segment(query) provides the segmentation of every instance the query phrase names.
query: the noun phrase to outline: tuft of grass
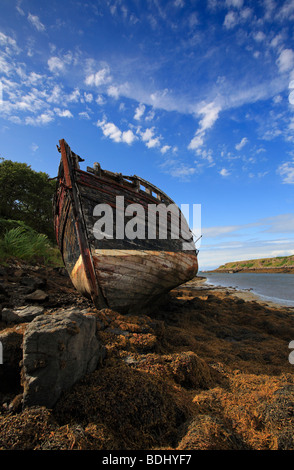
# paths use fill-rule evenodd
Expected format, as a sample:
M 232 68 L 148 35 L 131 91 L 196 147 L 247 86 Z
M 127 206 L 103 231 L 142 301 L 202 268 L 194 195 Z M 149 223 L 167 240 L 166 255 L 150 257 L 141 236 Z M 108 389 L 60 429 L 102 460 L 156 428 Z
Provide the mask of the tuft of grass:
M 59 266 L 63 265 L 61 257 L 58 248 L 53 247 L 47 236 L 36 232 L 32 229 L 26 226 L 19 226 L 6 231 L 0 240 L 0 261 L 5 262 L 10 258 L 14 258 L 25 261 L 32 262 L 40 262 L 47 265 Z

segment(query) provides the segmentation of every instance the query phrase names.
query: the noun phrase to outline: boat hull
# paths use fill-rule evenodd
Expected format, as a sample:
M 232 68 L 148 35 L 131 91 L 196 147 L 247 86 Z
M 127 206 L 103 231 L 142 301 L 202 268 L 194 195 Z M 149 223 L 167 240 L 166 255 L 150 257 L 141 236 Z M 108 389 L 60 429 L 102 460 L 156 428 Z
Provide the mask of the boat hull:
M 172 237 L 172 223 L 168 223 L 167 237 L 162 239 L 157 236 L 150 239 L 146 237 L 130 239 L 126 236 L 100 239 L 95 234 L 95 224 L 97 220 L 94 209 L 98 204 L 106 204 L 113 209 L 114 232 L 117 230 L 117 222 L 130 204 L 139 204 L 143 211 L 142 224 L 147 227 L 148 208 L 156 208 L 161 201 L 157 200 L 148 192 L 141 190 L 131 182 L 121 178 L 115 179 L 107 174 L 97 175 L 82 171 L 77 167 L 71 150 L 62 139 L 60 146 L 62 156 L 59 170 L 56 194 L 54 201 L 54 222 L 57 241 L 67 270 L 74 286 L 83 295 L 92 299 L 97 309 L 110 308 L 123 313 L 143 311 L 152 309 L 163 295 L 175 287 L 188 281 L 196 275 L 198 270 L 197 253 L 193 242 L 190 249 L 183 251 L 183 239 Z M 117 197 L 123 198 L 123 205 L 118 208 Z M 171 216 L 169 212 L 166 219 L 171 222 Z M 158 235 L 159 227 L 155 227 Z M 171 202 L 166 200 L 165 205 Z
M 101 289 L 105 298 L 107 299 L 109 308 L 122 312 L 136 312 L 138 308 L 150 310 L 163 294 L 167 293 L 174 287 L 187 281 L 187 277 L 193 278 L 195 274 L 195 257 L 187 254 L 183 257 L 182 253 L 158 251 L 128 250 L 95 250 L 92 254 L 95 268 Z M 70 274 L 71 280 L 78 291 L 82 292 L 85 296 L 90 297 L 90 288 L 85 273 L 81 256 Z

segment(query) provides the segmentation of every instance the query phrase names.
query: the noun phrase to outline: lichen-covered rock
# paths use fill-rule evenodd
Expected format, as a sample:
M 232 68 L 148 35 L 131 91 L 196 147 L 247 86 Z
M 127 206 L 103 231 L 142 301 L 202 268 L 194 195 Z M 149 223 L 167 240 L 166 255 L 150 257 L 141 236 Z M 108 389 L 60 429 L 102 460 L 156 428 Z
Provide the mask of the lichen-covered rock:
M 50 408 L 56 403 L 62 392 L 70 387 L 86 374 L 94 371 L 98 363 L 103 358 L 104 350 L 98 341 L 96 335 L 96 320 L 94 316 L 82 314 L 72 309 L 68 312 L 64 311 L 50 315 L 45 315 L 35 318 L 28 326 L 24 335 L 23 348 L 23 384 L 24 388 L 23 407 L 40 405 Z

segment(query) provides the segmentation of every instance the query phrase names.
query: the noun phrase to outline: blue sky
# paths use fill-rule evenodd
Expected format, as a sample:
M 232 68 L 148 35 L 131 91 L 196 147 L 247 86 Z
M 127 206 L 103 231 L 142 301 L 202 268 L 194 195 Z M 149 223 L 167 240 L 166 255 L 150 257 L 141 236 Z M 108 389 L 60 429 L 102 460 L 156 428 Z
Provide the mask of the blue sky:
M 168 194 L 178 204 L 201 204 L 202 239 L 199 248 L 200 269 L 210 269 L 228 261 L 294 254 L 294 43 L 294 0 L 106 0 L 80 1 L 0 0 L 0 157 L 28 163 L 36 171 L 45 171 L 52 177 L 56 176 L 59 162 L 56 146 L 60 138 L 65 138 L 74 151 L 87 160 L 82 169 L 98 160 L 103 168 L 128 174 L 136 174 L 152 182 Z M 191 225 L 200 224 L 192 220 Z

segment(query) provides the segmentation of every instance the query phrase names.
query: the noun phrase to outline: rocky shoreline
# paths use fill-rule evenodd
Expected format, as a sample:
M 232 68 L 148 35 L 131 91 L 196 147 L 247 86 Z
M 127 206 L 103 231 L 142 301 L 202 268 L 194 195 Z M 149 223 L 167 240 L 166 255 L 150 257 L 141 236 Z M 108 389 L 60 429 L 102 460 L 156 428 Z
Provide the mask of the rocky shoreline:
M 294 339 L 293 308 L 261 302 L 250 293 L 235 292 L 229 289 L 206 286 L 203 278 L 197 278 L 171 292 L 162 305 L 157 307 L 149 315 L 122 315 L 107 309 L 95 311 L 91 303 L 76 292 L 64 270 L 11 262 L 7 267 L 0 266 L 0 298 L 1 306 L 0 339 L 3 345 L 3 362 L 0 366 L 0 450 L 28 449 L 33 450 L 146 450 L 150 449 L 197 450 L 261 450 L 294 449 L 293 365 L 289 361 L 289 343 Z

